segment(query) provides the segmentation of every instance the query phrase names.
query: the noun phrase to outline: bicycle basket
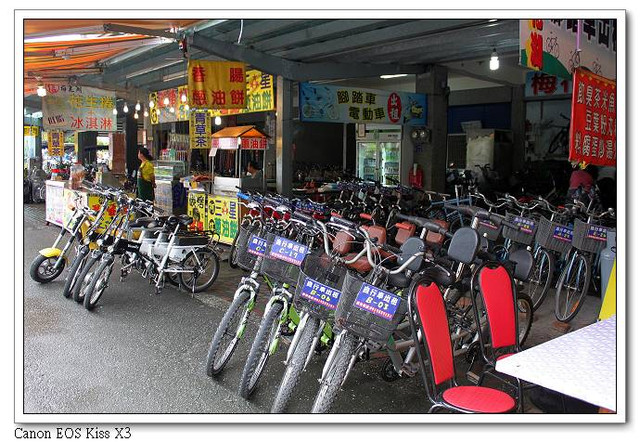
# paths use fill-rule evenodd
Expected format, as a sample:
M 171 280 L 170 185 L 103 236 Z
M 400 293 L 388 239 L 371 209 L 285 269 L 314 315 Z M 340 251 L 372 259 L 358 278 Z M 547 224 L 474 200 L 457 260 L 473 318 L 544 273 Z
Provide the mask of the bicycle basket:
M 248 271 L 252 271 L 259 256 L 264 256 L 266 245 L 266 239 L 264 239 L 264 233 L 260 230 L 259 226 L 240 226 L 237 235 L 236 246 L 236 262 L 237 266 L 244 270 Z
M 543 248 L 557 252 L 561 254 L 565 254 L 571 249 L 572 245 L 573 229 L 566 225 L 548 220 L 545 216 L 541 216 L 538 223 L 538 227 L 536 233 L 536 240 Z
M 323 320 L 333 319 L 334 314 L 341 296 L 341 290 L 347 271 L 346 267 L 337 264 L 327 255 L 310 254 L 306 258 L 303 266 L 298 277 L 297 288 L 295 292 L 294 301 L 296 307 L 305 308 L 311 316 Z
M 407 302 L 403 297 L 375 287 L 367 283 L 355 273 L 350 271 L 346 274 L 342 288 L 342 294 L 335 313 L 335 324 L 359 336 L 384 345 L 407 312 Z
M 599 225 L 587 223 L 577 219 L 574 222 L 574 228 L 572 242 L 573 247 L 585 252 L 597 253 L 606 247 L 607 241 L 607 234 L 610 229 L 606 227 Z
M 490 241 L 495 241 L 499 238 L 500 234 L 500 226 L 496 226 L 492 221 L 488 220 L 478 220 L 477 229 L 478 233 L 482 236 L 486 237 Z
M 300 271 L 300 267 L 309 251 L 307 246 L 286 238 L 278 236 L 269 232 L 266 236 L 267 243 L 266 248 L 266 255 L 261 264 L 261 273 L 282 284 L 288 284 L 294 288 L 297 284 L 298 278 Z
M 518 215 L 507 213 L 507 220 L 512 223 L 520 227 L 520 229 L 514 229 L 504 224 L 502 232 L 503 237 L 509 239 L 514 242 L 525 245 L 531 245 L 534 239 L 538 223 L 535 219 Z

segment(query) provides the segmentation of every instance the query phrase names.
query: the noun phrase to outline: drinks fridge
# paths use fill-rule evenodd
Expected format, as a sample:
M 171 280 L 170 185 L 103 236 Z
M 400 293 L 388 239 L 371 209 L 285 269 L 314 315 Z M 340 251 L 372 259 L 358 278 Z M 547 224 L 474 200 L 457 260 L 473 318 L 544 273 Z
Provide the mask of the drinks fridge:
M 400 177 L 401 151 L 401 138 L 402 134 L 400 126 L 366 125 L 365 136 L 357 138 L 357 176 L 363 179 L 381 181 L 383 185 L 390 186 L 394 184 L 387 178 L 392 178 L 399 181 Z

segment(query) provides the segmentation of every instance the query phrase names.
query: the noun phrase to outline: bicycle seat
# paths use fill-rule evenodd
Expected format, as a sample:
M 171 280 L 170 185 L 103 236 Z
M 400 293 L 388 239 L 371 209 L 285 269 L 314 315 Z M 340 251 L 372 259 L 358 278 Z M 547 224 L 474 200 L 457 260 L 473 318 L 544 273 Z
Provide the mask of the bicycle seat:
M 178 221 L 181 225 L 186 226 L 190 225 L 193 221 L 193 217 L 190 216 L 185 214 L 183 214 L 178 216 Z
M 532 270 L 534 266 L 534 260 L 533 256 L 531 252 L 525 249 L 519 249 L 509 254 L 508 260 L 514 264 L 513 273 L 514 278 L 522 281 L 526 281 L 529 277 Z
M 480 247 L 480 237 L 476 231 L 469 227 L 462 227 L 456 231 L 450 243 L 447 253 L 448 257 L 456 261 L 466 264 L 470 264 L 473 262 Z

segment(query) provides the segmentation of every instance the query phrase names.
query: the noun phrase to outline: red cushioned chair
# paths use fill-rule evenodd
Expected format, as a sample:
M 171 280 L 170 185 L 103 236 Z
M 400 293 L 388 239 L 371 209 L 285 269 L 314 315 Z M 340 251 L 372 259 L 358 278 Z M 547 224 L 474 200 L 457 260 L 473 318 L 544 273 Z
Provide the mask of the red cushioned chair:
M 479 328 L 480 341 L 486 345 L 479 345 L 480 352 L 484 361 L 484 366 L 478 382 L 480 386 L 486 375 L 492 376 L 506 383 L 517 390 L 519 409 L 522 405 L 522 385 L 519 379 L 500 374 L 495 371 L 496 362 L 517 352 L 521 351 L 518 338 L 518 319 L 516 299 L 516 289 L 513 277 L 505 267 L 495 262 L 485 262 L 474 271 L 471 283 L 471 295 L 476 324 L 487 324 Z M 510 381 L 515 379 L 516 386 Z
M 447 314 L 442 294 L 434 282 L 428 285 L 418 285 L 411 295 L 409 305 L 409 314 L 412 331 L 415 342 L 419 342 L 418 337 L 418 330 L 425 345 L 419 345 L 417 354 L 420 362 L 421 372 L 427 395 L 432 405 L 428 413 L 441 409 L 463 413 L 505 413 L 513 411 L 516 407 L 516 402 L 513 397 L 506 393 L 496 389 L 479 386 L 457 386 Z

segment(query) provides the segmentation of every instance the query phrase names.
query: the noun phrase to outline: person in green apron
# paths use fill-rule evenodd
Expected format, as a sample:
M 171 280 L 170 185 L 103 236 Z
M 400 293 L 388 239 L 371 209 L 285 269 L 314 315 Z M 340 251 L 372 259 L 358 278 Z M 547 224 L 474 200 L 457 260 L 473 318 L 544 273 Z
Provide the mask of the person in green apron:
M 152 162 L 153 158 L 150 154 L 147 148 L 143 147 L 139 149 L 138 158 L 141 162 L 137 179 L 137 196 L 144 200 L 154 201 L 154 188 L 156 187 L 155 178 L 154 167 Z

